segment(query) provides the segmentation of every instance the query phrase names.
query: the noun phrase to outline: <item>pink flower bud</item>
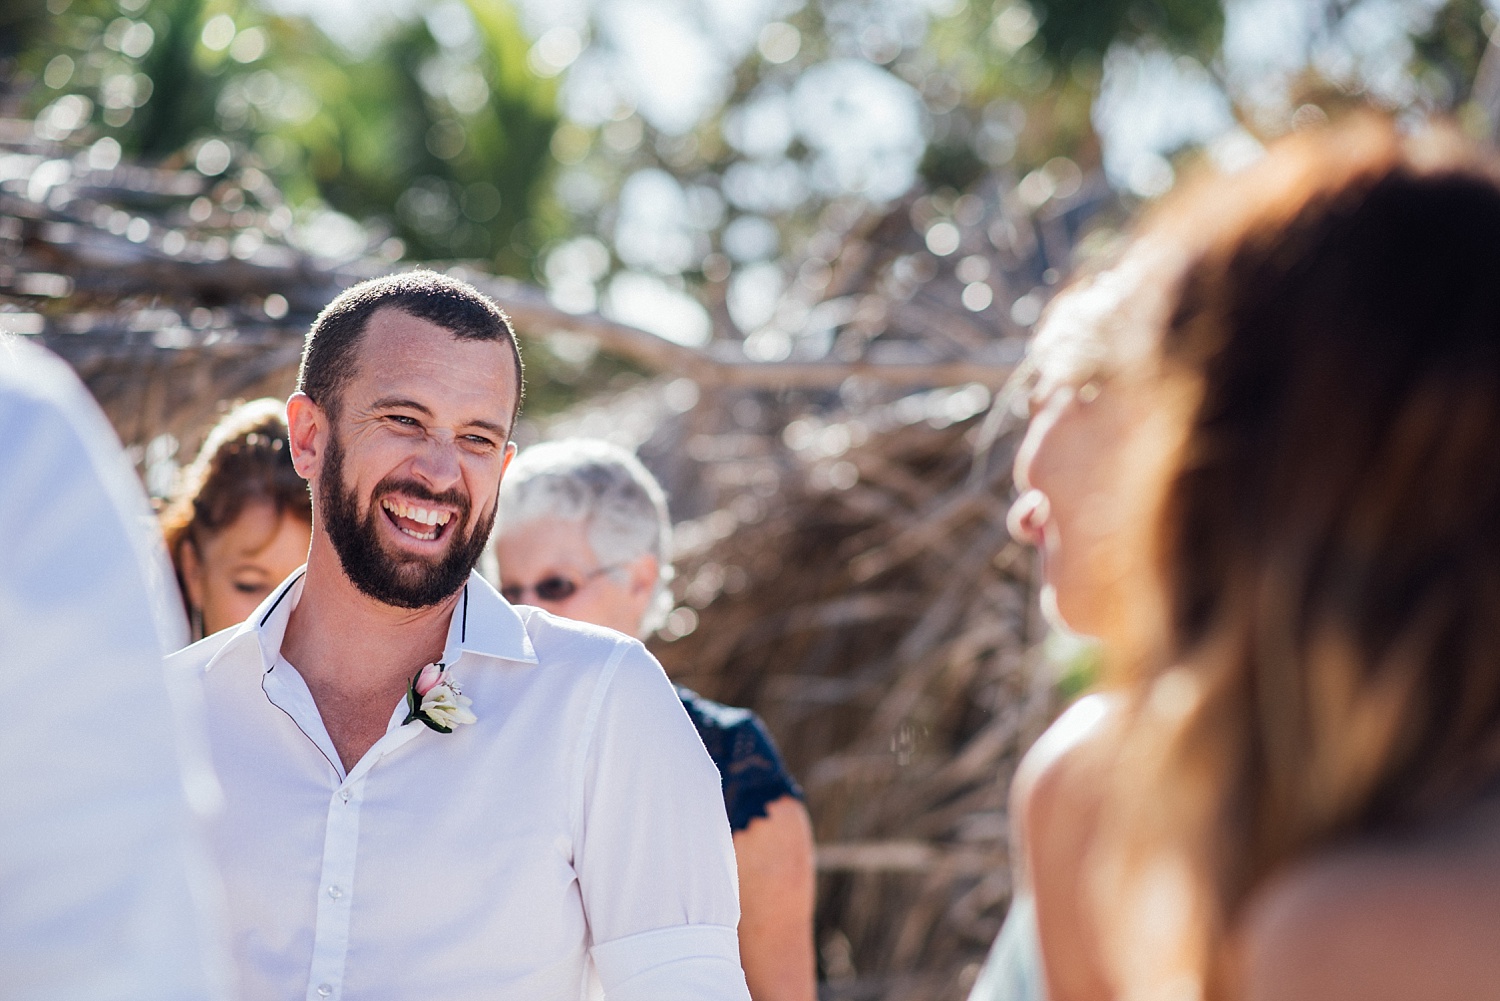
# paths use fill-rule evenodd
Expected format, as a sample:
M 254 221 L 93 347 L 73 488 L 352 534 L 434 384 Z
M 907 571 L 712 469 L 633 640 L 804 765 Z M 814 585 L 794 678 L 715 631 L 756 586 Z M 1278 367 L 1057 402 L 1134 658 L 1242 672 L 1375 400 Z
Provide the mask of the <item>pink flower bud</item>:
M 430 663 L 419 672 L 414 684 L 418 696 L 426 696 L 430 690 L 440 683 L 443 673 L 443 666 L 439 663 Z

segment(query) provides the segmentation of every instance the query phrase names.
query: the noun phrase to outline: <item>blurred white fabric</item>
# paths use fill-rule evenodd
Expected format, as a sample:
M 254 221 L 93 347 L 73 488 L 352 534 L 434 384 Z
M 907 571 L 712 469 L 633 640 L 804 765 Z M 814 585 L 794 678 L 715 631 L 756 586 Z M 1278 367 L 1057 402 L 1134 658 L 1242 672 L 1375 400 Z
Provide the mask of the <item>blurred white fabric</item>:
M 0 337 L 0 680 L 7 708 L 0 742 L 0 996 L 35 1001 L 164 1001 L 227 997 L 221 936 L 222 896 L 194 815 L 216 810 L 219 794 L 207 757 L 200 692 L 189 675 L 169 682 L 162 659 L 186 638 L 174 583 L 143 492 L 100 410 L 64 363 L 30 344 Z

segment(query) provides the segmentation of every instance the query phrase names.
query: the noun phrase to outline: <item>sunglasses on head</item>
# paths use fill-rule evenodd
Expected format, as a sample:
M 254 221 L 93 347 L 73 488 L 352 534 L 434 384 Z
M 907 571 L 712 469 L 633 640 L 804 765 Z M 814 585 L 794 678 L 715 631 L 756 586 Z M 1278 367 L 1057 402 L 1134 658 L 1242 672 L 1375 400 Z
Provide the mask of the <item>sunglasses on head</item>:
M 603 575 L 619 569 L 618 565 L 599 568 L 576 581 L 560 575 L 550 575 L 532 585 L 505 585 L 500 588 L 501 595 L 511 604 L 520 604 L 529 590 L 538 600 L 549 602 L 563 601 L 573 596 L 582 586 Z

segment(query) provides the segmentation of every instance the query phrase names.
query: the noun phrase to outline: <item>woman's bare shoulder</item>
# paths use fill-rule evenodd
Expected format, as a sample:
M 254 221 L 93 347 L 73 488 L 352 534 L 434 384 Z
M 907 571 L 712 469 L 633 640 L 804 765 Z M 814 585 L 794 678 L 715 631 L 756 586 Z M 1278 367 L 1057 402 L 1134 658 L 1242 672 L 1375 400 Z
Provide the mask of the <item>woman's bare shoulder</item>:
M 1070 799 L 1081 791 L 1080 785 L 1098 792 L 1099 786 L 1091 781 L 1080 781 L 1084 774 L 1094 772 L 1103 738 L 1119 715 L 1117 696 L 1094 694 L 1080 699 L 1065 711 L 1042 735 L 1027 752 L 1017 770 L 1012 787 L 1012 808 L 1025 827 L 1036 821 L 1043 823 L 1059 799 Z
M 1026 753 L 1012 789 L 1012 816 L 1023 881 L 1030 883 L 1035 903 L 1037 927 L 1049 996 L 1056 1001 L 1092 1001 L 1110 996 L 1098 947 L 1099 937 L 1084 903 L 1083 863 L 1094 840 L 1099 811 L 1107 786 L 1108 737 L 1120 713 L 1113 697 L 1094 695 L 1081 700 L 1063 714 Z
M 1500 998 L 1500 952 L 1493 939 L 1500 922 L 1500 812 L 1491 807 L 1408 840 L 1363 844 L 1323 854 L 1291 869 L 1258 892 L 1247 909 L 1238 936 L 1247 1001 L 1421 1001 L 1462 998 Z

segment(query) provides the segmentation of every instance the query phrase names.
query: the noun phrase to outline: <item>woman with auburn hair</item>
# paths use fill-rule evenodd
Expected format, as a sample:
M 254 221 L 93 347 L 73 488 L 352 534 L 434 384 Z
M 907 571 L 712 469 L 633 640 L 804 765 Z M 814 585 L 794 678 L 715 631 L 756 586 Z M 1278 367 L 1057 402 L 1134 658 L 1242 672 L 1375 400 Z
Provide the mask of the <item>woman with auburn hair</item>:
M 1022 769 L 1016 800 L 1052 998 L 1419 999 L 1497 997 L 1500 963 L 1492 932 L 1500 922 L 1500 458 L 1500 174 L 1475 148 L 1443 128 L 1404 137 L 1387 123 L 1363 117 L 1339 128 L 1288 138 L 1244 174 L 1195 184 L 1156 211 L 1119 265 L 1088 287 L 1096 307 L 1063 324 L 1055 313 L 1038 345 L 1033 422 L 1017 458 L 1016 533 L 1040 546 L 1061 618 L 1105 640 L 1111 696 L 1068 714 Z
M 266 398 L 239 404 L 213 427 L 194 462 L 183 471 L 178 489 L 159 517 L 196 640 L 243 621 L 272 589 L 306 561 L 311 534 L 311 503 L 307 486 L 292 466 L 283 402 Z
M 1148 522 L 1136 514 L 1156 506 L 1183 422 L 1183 388 L 1162 378 L 1154 355 L 1164 302 L 1156 278 L 1167 262 L 1158 251 L 1141 246 L 1112 270 L 1077 281 L 1055 300 L 1005 396 L 1026 397 L 1032 418 L 1014 465 L 1019 496 L 1008 515 L 1012 535 L 1039 548 L 1043 566 L 1043 611 L 1058 628 L 1108 639 L 1110 648 L 1140 648 L 1159 632 L 1160 613 L 1142 614 L 1155 592 L 1140 585 L 1152 579 Z M 1054 1001 L 1111 997 L 1090 910 L 1084 905 L 1086 867 L 1080 864 L 1095 836 L 1111 749 L 1104 739 L 1119 719 L 1120 696 L 1107 691 L 1086 696 L 1064 713 L 1030 749 L 1016 772 L 1011 790 L 1016 892 L 1004 929 L 972 990 L 969 1001 L 1020 1001 L 1048 996 Z

